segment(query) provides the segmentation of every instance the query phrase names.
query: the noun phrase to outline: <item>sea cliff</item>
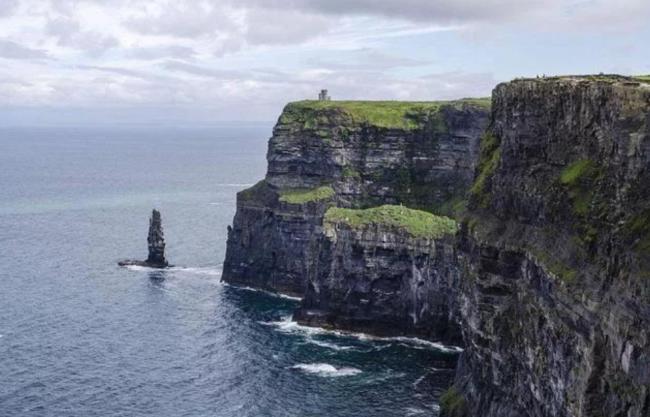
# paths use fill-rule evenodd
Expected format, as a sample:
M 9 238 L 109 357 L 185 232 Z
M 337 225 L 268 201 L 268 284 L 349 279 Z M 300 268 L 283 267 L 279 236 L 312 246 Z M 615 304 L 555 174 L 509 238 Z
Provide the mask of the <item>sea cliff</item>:
M 495 87 L 490 108 L 484 100 L 422 103 L 370 102 L 300 102 L 287 105 L 269 141 L 267 178 L 238 195 L 235 221 L 229 233 L 223 280 L 228 282 L 289 293 L 304 297 L 295 317 L 301 323 L 391 335 L 411 335 L 463 345 L 455 382 L 440 400 L 443 416 L 540 417 L 650 416 L 650 85 L 649 79 L 602 75 L 520 79 Z
M 317 262 L 323 218 L 328 207 L 366 208 L 387 204 L 402 204 L 431 211 L 449 214 L 463 205 L 465 193 L 471 184 L 479 149 L 479 138 L 487 125 L 489 114 L 489 100 L 470 99 L 448 102 L 370 102 L 308 101 L 292 103 L 286 106 L 275 127 L 267 149 L 268 171 L 265 179 L 253 187 L 238 194 L 236 215 L 229 233 L 223 278 L 227 282 L 303 296 Z
M 497 86 L 493 93 L 493 112 L 470 201 L 470 210 L 459 234 L 459 259 L 464 271 L 458 292 L 465 349 L 455 384 L 449 397 L 447 416 L 614 416 L 641 417 L 650 415 L 650 223 L 650 85 L 623 77 L 603 76 L 521 80 Z

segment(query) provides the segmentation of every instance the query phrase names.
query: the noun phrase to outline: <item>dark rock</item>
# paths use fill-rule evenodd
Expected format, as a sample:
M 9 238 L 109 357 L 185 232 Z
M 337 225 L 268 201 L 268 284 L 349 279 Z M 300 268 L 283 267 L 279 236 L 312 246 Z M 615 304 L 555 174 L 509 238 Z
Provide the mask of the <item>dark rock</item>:
M 378 224 L 366 227 L 351 227 L 343 222 L 327 223 L 319 247 L 319 258 L 300 307 L 293 316 L 300 323 L 315 326 L 358 331 L 384 336 L 410 335 L 457 345 L 462 344 L 459 327 L 450 319 L 455 318 L 452 311 L 458 307 L 449 302 L 455 299 L 453 289 L 458 285 L 459 271 L 456 260 L 454 235 L 433 239 L 413 236 L 403 229 Z
M 478 155 L 479 139 L 488 121 L 487 105 L 469 101 L 443 102 L 424 111 L 418 103 L 404 113 L 404 123 L 387 124 L 355 118 L 345 106 L 333 101 L 323 107 L 312 108 L 310 102 L 293 103 L 286 106 L 274 129 L 267 156 L 268 168 L 266 179 L 248 190 L 240 192 L 237 197 L 237 210 L 228 240 L 222 280 L 227 282 L 289 293 L 300 296 L 304 295 L 307 284 L 317 262 L 323 215 L 330 206 L 362 208 L 391 203 L 451 214 L 454 207 L 460 205 L 473 177 L 474 165 Z M 298 190 L 312 190 L 325 185 L 331 188 L 332 196 L 309 200 L 283 201 L 283 194 Z M 404 104 L 396 103 L 396 110 Z
M 484 151 L 477 178 L 482 178 L 481 186 L 474 187 L 470 213 L 460 238 L 460 262 L 466 272 L 459 289 L 460 319 L 465 346 L 455 385 L 468 416 L 501 417 L 519 416 L 540 417 L 650 416 L 650 288 L 649 281 L 650 259 L 648 217 L 650 202 L 650 90 L 647 85 L 631 85 L 614 78 L 605 80 L 570 77 L 540 80 L 522 80 L 500 85 L 493 92 L 492 146 Z
M 160 212 L 158 210 L 154 209 L 151 216 L 147 241 L 148 243 L 148 257 L 146 261 L 126 260 L 118 262 L 118 265 L 123 266 L 130 266 L 128 265 L 141 266 L 155 268 L 165 268 L 169 266 L 164 254 L 165 248 L 165 244 L 163 231 Z

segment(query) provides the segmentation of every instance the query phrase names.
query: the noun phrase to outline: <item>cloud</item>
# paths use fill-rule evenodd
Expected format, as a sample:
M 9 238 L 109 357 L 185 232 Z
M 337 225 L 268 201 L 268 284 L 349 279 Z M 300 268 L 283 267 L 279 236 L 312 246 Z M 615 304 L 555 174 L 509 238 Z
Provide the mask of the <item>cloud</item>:
M 167 61 L 161 66 L 169 71 L 180 72 L 194 76 L 221 79 L 235 79 L 245 77 L 245 74 L 239 71 L 213 69 L 178 61 Z
M 303 42 L 311 38 L 318 36 L 327 32 L 335 23 L 332 18 L 325 16 L 300 12 L 289 9 L 272 9 L 252 8 L 246 15 L 246 29 L 245 36 L 247 41 L 254 45 L 295 44 Z
M 348 51 L 338 51 L 335 56 L 326 58 L 322 57 L 307 59 L 306 63 L 313 67 L 323 68 L 337 70 L 362 70 L 370 68 L 387 70 L 390 69 L 406 67 L 417 67 L 431 64 L 430 60 L 415 59 L 409 57 L 386 53 L 379 50 L 368 48 L 361 48 Z
M 58 45 L 84 51 L 92 55 L 100 55 L 110 49 L 119 45 L 117 39 L 112 36 L 93 31 L 82 30 L 79 22 L 74 19 L 66 17 L 55 18 L 48 20 L 45 29 L 45 33 L 56 39 Z
M 197 53 L 192 47 L 171 44 L 173 45 L 160 45 L 144 47 L 135 47 L 127 49 L 125 52 L 127 56 L 133 58 L 141 60 L 175 59 L 188 60 L 194 59 Z
M 382 99 L 427 100 L 487 95 L 498 81 L 533 73 L 602 72 L 614 66 L 636 72 L 650 72 L 648 61 L 650 29 L 643 27 L 650 17 L 650 1 L 641 0 L 401 0 L 0 0 L 0 59 L 0 105 L 20 105 L 77 106 L 90 109 L 115 106 L 134 109 L 185 106 L 188 112 L 218 109 L 209 113 L 223 119 L 272 119 L 287 101 L 315 97 L 319 88 L 328 88 L 335 99 Z
M 105 66 L 87 65 L 80 65 L 75 67 L 75 69 L 82 70 L 88 70 L 101 72 L 113 74 L 123 76 L 136 78 L 148 80 L 153 78 L 151 74 L 146 72 L 138 71 L 124 68 L 116 67 Z
M 31 60 L 50 59 L 50 58 L 46 51 L 41 49 L 35 49 L 23 46 L 13 41 L 0 39 L 0 58 L 19 60 Z
M 480 0 L 402 0 L 398 1 L 390 0 L 240 0 L 247 4 L 264 9 L 287 10 L 297 10 L 306 12 L 340 16 L 359 15 L 370 15 L 411 20 L 416 22 L 447 23 L 478 21 L 501 21 L 521 14 L 532 8 L 541 7 L 545 2 L 541 0 L 494 0 L 490 1 Z
M 18 0 L 0 0 L 0 18 L 7 17 L 13 14 L 18 5 Z
M 192 38 L 236 30 L 238 26 L 236 10 L 216 2 L 212 4 L 208 2 L 182 1 L 164 1 L 166 2 L 155 3 L 143 13 L 126 21 L 125 26 L 136 32 L 149 35 L 170 35 L 182 38 Z

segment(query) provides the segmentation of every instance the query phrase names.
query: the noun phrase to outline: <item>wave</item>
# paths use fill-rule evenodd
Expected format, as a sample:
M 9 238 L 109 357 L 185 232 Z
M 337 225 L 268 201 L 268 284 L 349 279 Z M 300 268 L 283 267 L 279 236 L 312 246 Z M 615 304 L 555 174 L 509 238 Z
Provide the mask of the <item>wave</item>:
M 412 345 L 427 347 L 433 348 L 440 351 L 448 353 L 459 353 L 463 351 L 463 348 L 456 346 L 450 345 L 446 345 L 438 342 L 434 342 L 422 339 L 415 337 L 406 337 L 400 336 L 398 337 L 380 337 L 377 339 L 388 341 L 394 341 Z
M 201 275 L 220 276 L 222 275 L 222 271 L 221 267 L 172 267 L 167 269 L 167 270 L 175 272 L 181 272 Z
M 406 413 L 405 416 L 414 416 L 427 414 L 431 411 L 429 410 L 428 410 L 417 408 L 409 407 L 405 409 Z
M 349 346 L 341 346 L 336 344 L 318 340 L 312 338 L 308 338 L 307 341 L 308 342 L 315 345 L 326 348 L 331 349 L 338 351 L 352 350 L 355 347 Z
M 177 272 L 195 274 L 202 275 L 217 276 L 221 276 L 222 272 L 221 268 L 219 267 L 171 267 L 163 269 L 157 268 L 153 268 L 145 266 L 137 265 L 126 265 L 125 268 L 132 271 L 146 271 L 169 272 Z
M 307 373 L 325 377 L 332 377 L 353 376 L 358 374 L 362 372 L 362 371 L 356 368 L 350 367 L 345 367 L 337 368 L 331 364 L 323 363 L 311 363 L 309 364 L 298 364 L 291 367 L 291 369 L 295 369 L 300 370 Z
M 258 292 L 266 294 L 272 296 L 276 297 L 290 300 L 295 301 L 301 301 L 302 299 L 301 297 L 297 297 L 277 292 L 269 291 L 261 289 L 245 286 L 241 286 L 228 283 L 222 283 L 225 285 L 234 288 L 247 291 Z
M 404 344 L 413 347 L 432 348 L 439 351 L 447 353 L 459 353 L 464 350 L 457 346 L 445 345 L 438 342 L 434 342 L 414 337 L 406 337 L 402 336 L 394 337 L 383 337 L 370 335 L 363 333 L 334 330 L 317 327 L 313 327 L 301 325 L 292 320 L 292 316 L 284 316 L 280 321 L 266 322 L 260 322 L 260 324 L 277 327 L 278 331 L 286 333 L 296 333 L 305 335 L 324 334 L 333 335 L 341 337 L 352 337 L 360 340 L 374 342 L 395 342 Z

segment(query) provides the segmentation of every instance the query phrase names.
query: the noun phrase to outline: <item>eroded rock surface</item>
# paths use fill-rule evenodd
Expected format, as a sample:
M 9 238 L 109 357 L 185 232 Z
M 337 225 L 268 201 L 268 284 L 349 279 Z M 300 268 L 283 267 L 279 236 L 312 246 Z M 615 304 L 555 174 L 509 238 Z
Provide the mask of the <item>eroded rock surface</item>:
M 318 241 L 322 232 L 322 217 L 330 206 L 365 208 L 390 203 L 449 213 L 463 201 L 463 196 L 472 181 L 480 137 L 488 122 L 488 103 L 479 99 L 453 102 L 426 103 L 372 102 L 300 102 L 287 105 L 275 126 L 267 154 L 268 172 L 264 181 L 238 194 L 236 215 L 229 235 L 223 277 L 226 282 L 303 295 L 318 258 Z M 322 188 L 329 189 L 329 193 L 315 193 Z
M 454 289 L 458 284 L 459 276 L 454 237 L 456 226 L 452 219 L 448 230 L 438 236 L 415 236 L 404 227 L 378 223 L 363 225 L 351 225 L 344 220 L 331 220 L 326 216 L 323 235 L 319 245 L 319 255 L 302 304 L 293 317 L 300 323 L 315 326 L 351 330 L 386 336 L 410 335 L 457 345 L 461 344 L 460 329 L 454 321 L 456 305 L 449 302 L 455 298 Z M 395 210 L 412 211 L 404 207 L 395 207 Z
M 650 415 L 650 229 L 650 85 L 616 77 L 567 77 L 554 79 L 522 80 L 500 85 L 493 92 L 493 113 L 489 140 L 485 141 L 471 203 L 471 212 L 461 235 L 460 252 L 465 273 L 458 291 L 465 348 L 447 415 L 488 417 L 607 416 L 646 417 Z
M 145 261 L 129 260 L 125 260 L 117 263 L 121 266 L 127 266 L 131 265 L 158 268 L 167 268 L 169 265 L 165 257 L 165 243 L 160 212 L 158 210 L 154 209 L 150 218 L 148 235 L 147 239 L 148 245 L 148 256 Z

